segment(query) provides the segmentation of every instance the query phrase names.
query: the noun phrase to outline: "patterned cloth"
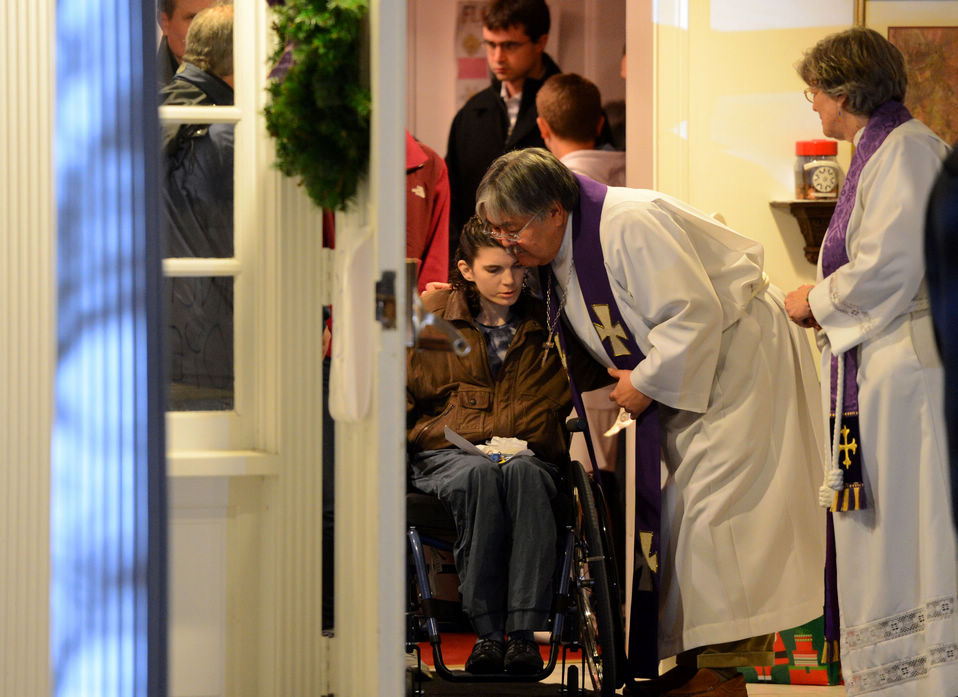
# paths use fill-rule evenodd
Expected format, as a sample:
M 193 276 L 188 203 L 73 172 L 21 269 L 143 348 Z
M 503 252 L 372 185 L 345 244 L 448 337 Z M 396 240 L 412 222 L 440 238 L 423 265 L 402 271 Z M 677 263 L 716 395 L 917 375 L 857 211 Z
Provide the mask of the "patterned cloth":
M 517 330 L 518 320 L 512 315 L 505 324 L 497 326 L 489 326 L 476 322 L 485 341 L 490 369 L 492 376 L 496 378 Z

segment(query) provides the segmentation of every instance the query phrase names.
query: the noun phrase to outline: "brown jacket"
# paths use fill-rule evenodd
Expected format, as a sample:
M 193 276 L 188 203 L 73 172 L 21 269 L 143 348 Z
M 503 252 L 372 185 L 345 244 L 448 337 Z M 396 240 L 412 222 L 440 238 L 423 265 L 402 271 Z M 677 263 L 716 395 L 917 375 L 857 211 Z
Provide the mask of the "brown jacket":
M 555 350 L 551 350 L 543 366 L 543 345 L 547 337 L 542 303 L 523 295 L 514 308 L 524 320 L 518 329 L 496 379 L 491 376 L 485 344 L 466 302 L 465 292 L 457 290 L 427 292 L 422 298 L 426 309 L 449 321 L 463 334 L 471 348 L 470 354 L 461 358 L 450 352 L 409 350 L 407 357 L 407 441 L 410 453 L 453 447 L 444 436 L 444 427 L 448 426 L 472 443 L 482 443 L 494 436 L 514 437 L 527 441 L 531 450 L 540 458 L 555 463 L 568 461 L 568 442 L 565 421 L 572 407 L 566 373 Z

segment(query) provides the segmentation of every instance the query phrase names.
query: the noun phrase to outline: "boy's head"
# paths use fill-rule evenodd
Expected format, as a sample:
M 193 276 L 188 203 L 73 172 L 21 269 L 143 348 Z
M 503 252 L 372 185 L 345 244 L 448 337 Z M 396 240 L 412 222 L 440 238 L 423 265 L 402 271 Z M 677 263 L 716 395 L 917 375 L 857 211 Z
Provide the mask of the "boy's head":
M 599 91 L 595 84 L 580 75 L 572 73 L 562 73 L 551 77 L 543 84 L 536 96 L 536 103 L 539 119 L 545 123 L 554 136 L 566 141 L 578 143 L 594 143 L 601 129 L 604 120 Z

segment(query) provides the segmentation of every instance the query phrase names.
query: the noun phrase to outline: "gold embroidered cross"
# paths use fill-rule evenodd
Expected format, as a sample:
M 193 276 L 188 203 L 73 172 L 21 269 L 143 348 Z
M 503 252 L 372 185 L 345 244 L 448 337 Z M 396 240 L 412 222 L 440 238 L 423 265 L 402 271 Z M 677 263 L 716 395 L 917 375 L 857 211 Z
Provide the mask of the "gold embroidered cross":
M 839 447 L 839 450 L 844 453 L 845 459 L 841 462 L 846 468 L 850 467 L 851 463 L 849 452 L 856 453 L 857 451 L 857 441 L 853 438 L 850 444 L 848 441 L 848 436 L 850 429 L 844 425 L 841 431 L 844 441 Z
M 652 591 L 654 588 L 652 576 L 658 571 L 658 563 L 657 554 L 652 553 L 653 532 L 649 531 L 639 531 L 640 546 L 642 554 L 637 556 L 635 564 L 636 568 L 636 573 L 640 574 L 638 586 L 640 591 Z M 648 568 L 649 575 L 643 571 Z
M 612 324 L 610 311 L 608 304 L 594 304 L 592 307 L 593 311 L 600 321 L 593 323 L 599 335 L 600 341 L 605 341 L 605 339 L 609 339 L 615 356 L 629 355 L 630 352 L 621 339 L 627 339 L 628 335 L 620 323 Z

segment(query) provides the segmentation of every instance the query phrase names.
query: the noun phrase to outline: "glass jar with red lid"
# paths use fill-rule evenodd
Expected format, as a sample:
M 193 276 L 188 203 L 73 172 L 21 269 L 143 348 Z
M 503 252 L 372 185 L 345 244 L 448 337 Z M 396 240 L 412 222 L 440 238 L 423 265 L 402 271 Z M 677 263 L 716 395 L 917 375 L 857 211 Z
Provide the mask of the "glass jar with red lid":
M 795 180 L 795 193 L 797 199 L 837 199 L 841 181 L 841 169 L 837 161 L 837 141 L 825 139 L 810 140 L 796 141 L 795 147 L 796 157 L 794 170 Z

